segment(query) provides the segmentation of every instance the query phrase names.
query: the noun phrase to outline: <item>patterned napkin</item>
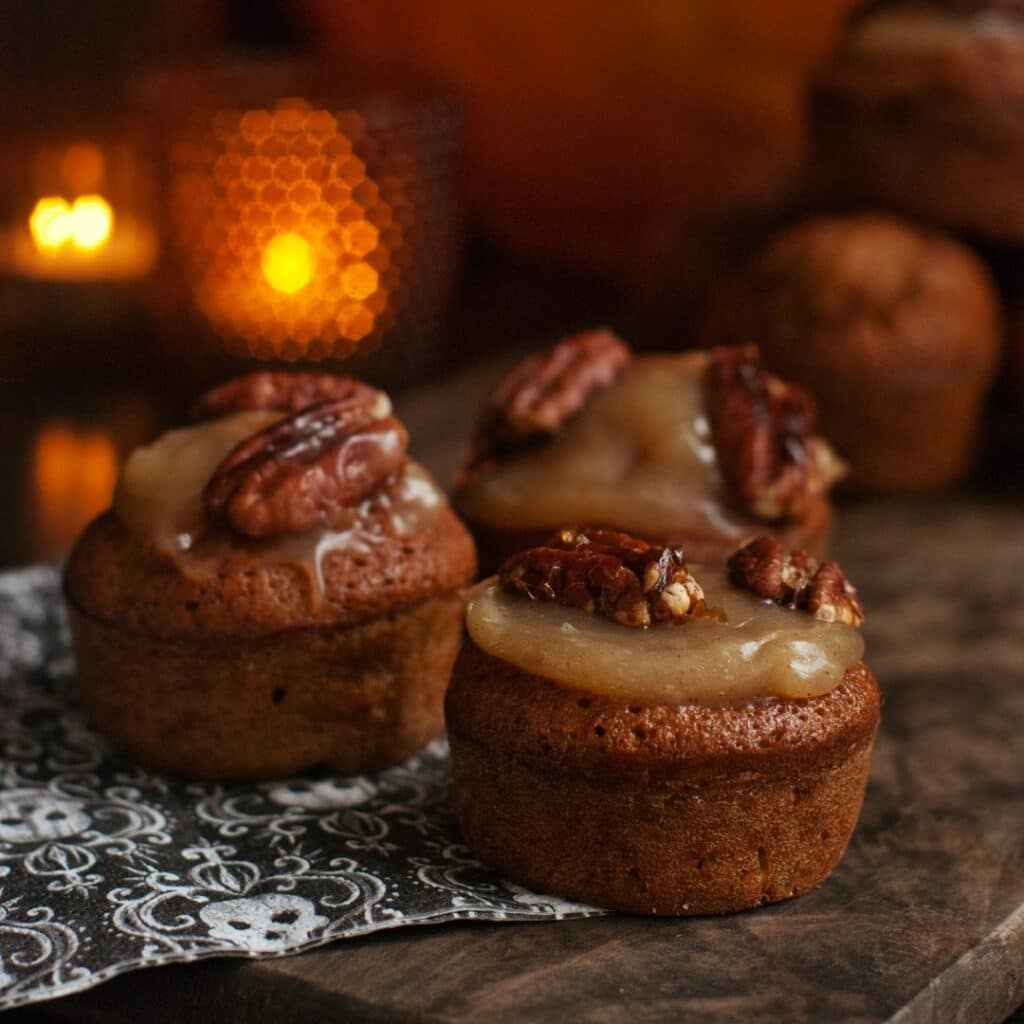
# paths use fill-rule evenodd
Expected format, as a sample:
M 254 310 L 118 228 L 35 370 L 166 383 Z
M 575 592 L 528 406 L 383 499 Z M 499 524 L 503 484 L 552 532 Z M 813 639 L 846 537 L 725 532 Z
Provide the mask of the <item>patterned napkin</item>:
M 563 919 L 600 913 L 588 907 L 534 894 L 497 878 L 472 859 L 460 843 L 448 803 L 448 748 L 439 741 L 404 765 L 372 777 L 285 780 L 233 787 L 175 782 L 116 759 L 83 720 L 76 705 L 69 640 L 56 569 L 41 566 L 0 576 L 0 1009 L 81 991 L 119 974 L 142 967 L 226 955 L 259 957 L 294 953 L 341 938 L 399 926 L 462 920 L 513 921 Z

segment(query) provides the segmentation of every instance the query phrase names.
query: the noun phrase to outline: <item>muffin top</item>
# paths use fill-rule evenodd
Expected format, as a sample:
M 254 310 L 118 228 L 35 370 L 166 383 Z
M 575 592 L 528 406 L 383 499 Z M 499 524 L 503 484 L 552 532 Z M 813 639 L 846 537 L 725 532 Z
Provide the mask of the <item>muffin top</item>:
M 723 541 L 730 546 L 756 530 L 756 523 L 799 521 L 821 502 L 843 467 L 816 430 L 816 410 L 811 396 L 767 373 L 752 345 L 719 351 L 634 358 L 625 343 L 605 329 L 579 334 L 523 361 L 493 393 L 480 420 L 455 499 L 460 510 L 473 522 L 500 529 L 554 529 L 567 522 L 600 523 L 648 536 L 665 538 L 682 534 Z
M 130 456 L 123 468 L 112 509 L 89 526 L 71 554 L 64 580 L 68 597 L 79 610 L 108 622 L 152 635 L 252 636 L 305 626 L 350 625 L 403 608 L 466 583 L 475 573 L 475 554 L 470 537 L 427 472 L 407 457 L 405 428 L 392 416 L 386 395 L 352 379 L 328 375 L 253 374 L 209 393 L 194 407 L 198 424 L 168 433 Z
M 725 707 L 773 698 L 817 699 L 841 684 L 846 671 L 861 659 L 865 645 L 859 630 L 864 614 L 857 593 L 835 561 L 819 563 L 802 551 L 785 551 L 776 539 L 764 535 L 740 547 L 724 569 L 687 565 L 679 548 L 656 546 L 615 530 L 566 528 L 541 545 L 509 557 L 497 575 L 471 590 L 466 617 L 468 636 L 481 651 L 526 673 L 590 695 L 638 705 Z
M 994 370 L 1000 339 L 999 311 L 994 284 L 981 262 L 969 250 L 942 233 L 921 229 L 897 218 L 875 214 L 817 217 L 789 228 L 774 239 L 755 260 L 748 273 L 716 297 L 702 333 L 708 345 L 734 344 L 755 337 L 771 365 L 807 381 L 852 374 L 858 379 L 884 378 L 888 385 L 925 389 L 956 377 L 967 383 L 986 380 Z
M 816 561 L 800 551 L 786 551 L 770 536 L 757 537 L 735 551 L 723 574 L 685 564 L 681 550 L 654 546 L 616 530 L 565 528 L 541 546 L 508 558 L 497 576 L 474 589 L 467 608 L 468 639 L 457 662 L 445 709 L 451 733 L 543 770 L 577 772 L 617 784 L 666 779 L 681 771 L 690 783 L 736 775 L 812 771 L 843 760 L 873 737 L 880 712 L 875 679 L 861 660 L 864 647 L 858 629 L 865 616 L 856 592 L 836 563 Z

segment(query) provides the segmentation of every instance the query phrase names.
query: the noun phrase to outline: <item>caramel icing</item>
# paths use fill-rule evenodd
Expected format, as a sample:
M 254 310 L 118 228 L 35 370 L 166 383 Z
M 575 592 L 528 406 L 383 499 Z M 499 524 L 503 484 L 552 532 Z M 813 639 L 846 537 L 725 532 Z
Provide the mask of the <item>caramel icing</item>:
M 616 382 L 594 395 L 581 412 L 555 437 L 469 482 L 460 493 L 460 509 L 471 519 L 496 527 L 520 529 L 553 529 L 572 522 L 602 524 L 657 539 L 685 532 L 737 540 L 751 533 L 751 522 L 729 511 L 704 408 L 703 378 L 707 357 L 703 352 L 671 357 L 653 356 L 635 360 Z
M 343 548 L 359 552 L 386 539 L 413 536 L 429 528 L 437 513 L 448 505 L 445 497 L 425 469 L 409 460 L 381 490 L 351 508 L 347 521 L 332 529 L 316 529 L 305 534 L 255 541 L 238 537 L 210 524 L 203 510 L 203 490 L 216 468 L 238 443 L 282 417 L 279 412 L 244 412 L 167 432 L 150 445 L 134 450 L 124 465 L 114 499 L 114 513 L 126 527 L 148 538 L 160 550 L 175 559 L 182 571 L 191 575 L 212 574 L 231 551 L 241 546 L 269 562 L 295 564 L 308 571 L 316 595 L 323 596 L 323 563 L 330 553 Z
M 730 585 L 721 571 L 698 567 L 693 572 L 702 584 L 709 604 L 722 609 L 728 617 L 726 624 L 707 619 L 660 624 L 645 630 L 630 629 L 600 616 L 503 592 L 492 577 L 471 591 L 466 618 L 469 635 L 479 648 L 526 671 L 572 688 L 647 705 L 699 704 L 718 707 L 768 697 L 799 699 L 819 696 L 837 687 L 847 669 L 862 658 L 864 644 L 860 632 L 847 625 L 822 622 L 805 613 L 780 607 Z
M 188 551 L 204 530 L 203 489 L 227 454 L 240 442 L 282 418 L 282 413 L 260 411 L 237 413 L 194 426 L 168 431 L 148 445 L 135 449 L 124 463 L 114 498 L 114 511 L 123 524 L 138 533 L 148 536 L 161 548 L 168 551 Z

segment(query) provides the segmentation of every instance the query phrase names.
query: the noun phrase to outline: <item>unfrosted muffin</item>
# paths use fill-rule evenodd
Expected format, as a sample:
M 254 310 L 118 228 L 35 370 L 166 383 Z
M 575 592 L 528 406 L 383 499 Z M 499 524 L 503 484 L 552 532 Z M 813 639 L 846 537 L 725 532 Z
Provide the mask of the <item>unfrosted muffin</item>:
M 851 466 L 850 482 L 869 489 L 900 490 L 935 487 L 959 478 L 970 462 L 983 399 L 997 365 L 1002 338 L 998 298 L 989 273 L 971 251 L 942 234 L 918 228 L 889 216 L 865 214 L 814 218 L 788 229 L 767 245 L 746 274 L 726 284 L 714 302 L 700 335 L 708 346 L 756 340 L 769 367 L 806 387 L 818 400 L 823 432 Z
M 722 562 L 741 539 L 765 531 L 820 554 L 826 544 L 833 513 L 827 492 L 843 465 L 817 433 L 815 404 L 804 392 L 765 372 L 755 348 L 634 357 L 627 345 L 608 330 L 595 330 L 568 338 L 550 350 L 528 357 L 504 380 L 488 401 L 456 489 L 454 503 L 475 534 L 485 570 L 493 570 L 507 554 L 529 547 L 566 522 L 589 523 L 627 530 L 670 544 L 682 544 L 694 558 Z
M 1018 3 L 976 1 L 932 2 L 904 0 L 874 4 L 851 17 L 831 56 L 812 85 L 810 104 L 811 164 L 816 186 L 828 200 L 844 198 L 864 205 L 889 207 L 934 223 L 968 231 L 984 238 L 1013 243 L 1024 242 L 1024 125 L 1017 113 L 1024 102 L 1024 13 Z
M 645 914 L 676 915 L 735 911 L 798 895 L 822 883 L 840 859 L 860 812 L 880 710 L 876 681 L 861 660 L 860 604 L 835 562 L 819 565 L 801 553 L 786 554 L 772 538 L 760 538 L 735 554 L 727 569 L 687 568 L 679 554 L 612 531 L 563 531 L 542 547 L 515 556 L 472 592 L 467 611 L 468 639 L 456 664 L 445 706 L 453 763 L 453 797 L 463 837 L 476 856 L 519 884 L 604 907 Z
M 70 556 L 65 576 L 81 699 L 91 719 L 123 755 L 156 770 L 201 779 L 260 779 L 316 769 L 351 775 L 402 761 L 443 730 L 442 698 L 461 635 L 462 587 L 476 574 L 473 542 L 426 471 L 407 457 L 405 428 L 392 416 L 386 395 L 349 378 L 320 375 L 255 374 L 210 393 L 196 407 L 197 424 L 170 432 L 128 457 L 111 509 L 89 526 Z

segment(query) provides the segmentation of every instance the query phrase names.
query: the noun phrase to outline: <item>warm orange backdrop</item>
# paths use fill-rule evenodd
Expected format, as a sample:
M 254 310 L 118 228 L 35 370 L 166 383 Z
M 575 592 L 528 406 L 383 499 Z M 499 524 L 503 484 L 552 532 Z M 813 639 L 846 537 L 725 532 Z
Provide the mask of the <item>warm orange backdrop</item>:
M 372 0 L 302 0 L 323 46 L 333 54 L 369 68 L 427 73 L 466 98 L 469 111 L 468 149 L 471 197 L 476 216 L 499 238 L 523 250 L 569 258 L 573 262 L 633 276 L 674 243 L 690 217 L 703 220 L 735 205 L 769 200 L 790 176 L 800 150 L 801 85 L 808 70 L 825 54 L 841 17 L 857 0 L 579 0 Z

